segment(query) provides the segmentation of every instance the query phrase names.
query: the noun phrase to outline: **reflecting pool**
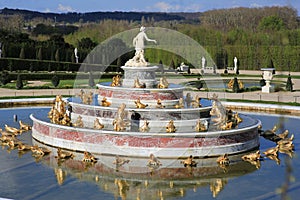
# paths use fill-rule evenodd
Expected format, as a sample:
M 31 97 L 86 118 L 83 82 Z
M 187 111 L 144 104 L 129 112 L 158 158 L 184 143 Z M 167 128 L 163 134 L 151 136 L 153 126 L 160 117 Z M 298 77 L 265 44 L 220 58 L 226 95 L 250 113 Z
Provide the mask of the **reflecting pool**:
M 115 157 L 102 155 L 97 155 L 98 162 L 94 164 L 81 162 L 83 154 L 79 152 L 73 152 L 76 156 L 72 159 L 60 161 L 55 158 L 57 149 L 47 146 L 52 151 L 49 155 L 42 157 L 33 157 L 31 151 L 19 153 L 17 149 L 11 149 L 3 145 L 0 151 L 0 198 L 21 199 L 80 199 L 187 199 L 191 200 L 202 199 L 280 199 L 286 196 L 292 199 L 297 199 L 300 192 L 300 160 L 298 154 L 300 138 L 298 133 L 300 125 L 300 117 L 265 114 L 261 113 L 244 113 L 262 121 L 264 130 L 271 129 L 276 123 L 279 127 L 278 133 L 288 129 L 290 133 L 295 135 L 294 143 L 295 147 L 295 153 L 290 155 L 279 153 L 279 160 L 275 161 L 268 158 L 262 159 L 259 166 L 241 160 L 241 155 L 230 156 L 230 164 L 227 168 L 219 166 L 216 162 L 216 158 L 197 159 L 197 167 L 192 168 L 184 167 L 180 160 L 160 160 L 162 164 L 159 168 L 147 166 L 148 159 L 126 158 L 129 162 L 119 166 L 114 165 Z M 32 113 L 41 119 L 47 120 L 46 117 L 50 107 L 33 107 L 26 108 L 0 109 L 0 126 L 3 130 L 5 124 L 14 127 L 19 127 L 18 121 L 21 120 L 25 123 L 32 124 L 28 116 Z M 30 131 L 21 134 L 18 139 L 27 144 L 43 145 L 32 139 Z M 260 152 L 275 146 L 275 143 L 260 137 Z

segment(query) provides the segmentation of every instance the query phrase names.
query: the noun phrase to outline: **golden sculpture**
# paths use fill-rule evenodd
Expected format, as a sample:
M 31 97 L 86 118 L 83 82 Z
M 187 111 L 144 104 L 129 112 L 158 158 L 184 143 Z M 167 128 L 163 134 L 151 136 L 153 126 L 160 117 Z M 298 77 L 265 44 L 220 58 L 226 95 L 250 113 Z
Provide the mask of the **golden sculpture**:
M 6 123 L 5 125 L 5 130 L 10 133 L 14 133 L 12 134 L 17 135 L 21 133 L 22 131 L 21 130 L 14 127 L 8 126 Z
M 96 163 L 97 162 L 97 158 L 96 158 L 89 152 L 85 151 L 84 154 L 84 156 L 82 160 L 84 162 L 92 163 Z
M 207 131 L 208 125 L 208 123 L 205 119 L 205 122 L 202 122 L 199 118 L 196 124 L 195 129 L 196 132 L 200 132 Z
M 174 121 L 172 120 L 170 120 L 167 125 L 166 128 L 166 132 L 168 133 L 172 133 L 176 132 L 176 128 L 174 124 Z
M 166 107 L 162 105 L 161 99 L 157 99 L 156 109 L 157 108 L 164 108 Z
M 112 80 L 111 86 L 114 87 L 122 86 L 121 85 L 121 79 L 120 75 L 117 75 L 113 77 Z
M 115 131 L 125 131 L 126 129 L 126 123 L 122 120 L 115 120 L 117 119 L 113 120 L 113 126 Z
M 196 167 L 197 166 L 197 162 L 193 160 L 193 156 L 191 154 L 188 158 L 180 162 L 183 164 L 184 164 L 185 167 Z
M 91 105 L 93 102 L 93 92 L 89 92 L 87 93 L 82 90 L 80 91 L 82 91 L 80 95 L 80 98 L 83 104 Z
M 227 121 L 226 123 L 221 126 L 220 127 L 221 130 L 228 130 L 232 129 L 233 125 L 233 122 L 231 121 Z
M 162 165 L 160 161 L 154 156 L 155 155 L 151 153 L 149 157 L 148 164 L 147 165 L 151 167 L 158 167 Z
M 137 88 L 146 88 L 146 84 L 144 83 L 140 83 L 139 79 L 137 77 L 134 81 L 134 86 L 132 87 Z
M 118 167 L 119 167 L 125 164 L 130 162 L 130 160 L 123 158 L 122 158 L 118 155 L 117 155 L 114 162 L 112 163 L 114 164 Z
M 237 111 L 235 114 L 233 114 L 234 119 L 236 123 L 236 125 L 237 125 L 243 121 L 243 120 L 239 115 Z
M 190 93 L 187 93 L 185 99 L 185 101 L 188 109 L 191 105 L 191 104 L 193 101 Z
M 194 100 L 192 100 L 191 104 L 192 108 L 197 108 L 202 107 L 201 103 L 200 102 L 201 98 L 197 95 L 196 95 Z
M 265 156 L 271 156 L 269 155 L 273 156 L 277 156 L 278 155 L 279 145 L 274 146 L 276 147 L 272 147 L 263 152 L 263 154 L 267 155 Z
M 31 130 L 31 126 L 25 123 L 20 120 L 19 119 L 20 130 L 25 130 L 26 131 Z
M 63 100 L 61 95 L 57 95 L 55 99 L 55 102 L 51 109 L 48 113 L 48 117 L 52 123 L 58 124 L 69 125 L 70 125 L 70 119 L 65 115 L 66 113 L 66 104 Z M 20 125 L 21 127 L 21 124 Z
M 215 96 L 215 93 L 211 99 L 213 100 L 212 104 L 212 108 L 210 112 L 210 114 L 212 117 L 211 121 L 215 123 L 213 125 L 217 127 L 219 129 L 226 127 L 226 125 L 227 119 L 226 110 L 219 100 L 216 94 Z
M 149 126 L 149 122 L 146 120 L 145 120 L 143 125 L 139 128 L 140 132 L 149 132 L 150 128 Z
M 70 126 L 71 126 L 71 120 L 68 114 L 66 112 L 63 117 L 63 118 L 60 123 L 63 125 Z
M 55 108 L 54 107 L 53 115 L 51 121 L 52 123 L 59 124 L 61 119 L 61 113 Z
M 149 105 L 147 104 L 143 104 L 140 100 L 140 98 L 139 98 L 135 101 L 133 102 L 136 104 L 136 108 L 143 109 L 147 107 Z
M 158 88 L 165 89 L 163 88 L 168 88 L 169 86 L 169 84 L 165 76 L 163 76 L 162 78 L 161 76 L 158 86 Z
M 125 121 L 124 119 L 126 115 L 126 114 L 125 110 L 126 106 L 123 102 L 118 109 L 115 119 L 113 121 L 113 126 L 115 131 L 124 131 L 126 130 L 126 126 L 128 125 Z
M 21 142 L 19 142 L 18 145 L 18 151 L 26 151 L 31 150 L 31 145 L 25 144 L 24 144 Z
M 101 106 L 105 107 L 109 107 L 111 104 L 111 102 L 107 101 L 107 98 L 105 97 L 104 96 L 101 102 Z
M 289 133 L 288 129 L 287 131 L 286 129 L 283 133 L 277 134 L 278 137 L 282 139 L 284 139 L 288 137 Z
M 100 130 L 104 128 L 104 125 L 100 122 L 98 118 L 97 117 L 94 121 L 94 129 Z
M 73 126 L 76 127 L 80 127 L 80 128 L 84 127 L 84 124 L 82 120 L 82 117 L 79 115 L 75 123 L 73 123 Z
M 74 154 L 70 152 L 64 151 L 63 152 L 61 148 L 58 148 L 57 151 L 57 156 L 54 156 L 58 159 L 67 159 L 75 157 L 74 156 Z
M 230 110 L 226 110 L 219 100 L 218 99 L 216 95 L 214 95 L 211 99 L 213 100 L 212 107 L 210 114 L 212 117 L 212 121 L 216 123 L 212 124 L 215 125 L 218 129 L 223 130 L 229 130 L 236 127 L 237 125 L 243 121 L 243 120 L 236 111 L 236 113 L 234 113 Z
M 230 162 L 229 157 L 228 159 L 228 154 L 225 154 L 217 158 L 217 163 L 222 166 L 228 166 Z
M 229 89 L 233 89 L 234 79 L 232 79 L 228 82 L 227 86 Z M 240 89 L 243 89 L 244 87 L 244 85 L 241 80 L 238 80 L 238 84 Z
M 178 109 L 179 108 L 184 108 L 184 102 L 183 98 L 180 98 L 178 104 L 177 103 L 174 107 Z
M 279 147 L 279 152 L 282 153 L 286 154 L 292 158 L 293 157 L 294 147 L 293 141 L 294 137 L 294 134 L 292 134 L 290 138 L 285 138 L 278 141 L 277 144 Z
M 48 117 L 50 120 L 51 122 L 52 120 L 55 107 L 54 104 L 48 113 Z
M 260 152 L 258 149 L 255 153 L 252 153 L 242 156 L 242 159 L 246 161 L 255 161 L 260 160 L 261 157 Z
M 36 145 L 31 147 L 32 154 L 33 156 L 37 156 L 37 157 L 46 155 L 52 152 L 46 148 L 40 147 L 39 147 Z

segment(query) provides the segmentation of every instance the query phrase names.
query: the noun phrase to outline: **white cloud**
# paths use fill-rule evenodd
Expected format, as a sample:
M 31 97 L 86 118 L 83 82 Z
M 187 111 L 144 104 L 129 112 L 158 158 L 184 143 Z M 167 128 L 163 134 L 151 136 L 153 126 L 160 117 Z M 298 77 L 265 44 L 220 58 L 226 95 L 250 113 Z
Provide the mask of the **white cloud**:
M 250 7 L 255 8 L 264 7 L 261 5 L 256 3 L 252 3 L 251 5 L 250 3 Z
M 46 13 L 48 13 L 52 11 L 48 8 L 47 8 L 43 11 Z
M 70 6 L 65 6 L 61 4 L 59 4 L 57 9 L 59 10 L 57 11 L 64 12 L 74 12 L 75 10 Z
M 185 12 L 200 12 L 200 10 L 201 10 L 203 6 L 200 4 L 191 4 L 189 5 L 184 7 L 181 9 Z
M 173 6 L 165 2 L 157 2 L 154 6 L 154 8 L 160 9 L 158 10 L 162 12 L 167 12 L 171 11 Z
M 185 5 L 175 4 L 171 4 L 166 2 L 160 1 L 162 2 L 158 2 L 151 7 L 148 7 L 148 9 L 153 10 L 153 8 L 161 12 L 177 12 L 181 11 L 186 12 L 196 12 L 201 10 L 202 6 L 201 4 L 191 4 Z

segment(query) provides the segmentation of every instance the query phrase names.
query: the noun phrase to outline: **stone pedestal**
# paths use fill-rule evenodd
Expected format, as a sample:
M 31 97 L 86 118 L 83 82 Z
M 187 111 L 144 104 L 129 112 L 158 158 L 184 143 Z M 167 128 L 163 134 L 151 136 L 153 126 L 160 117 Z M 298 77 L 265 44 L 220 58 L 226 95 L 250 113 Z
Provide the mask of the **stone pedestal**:
M 122 87 L 127 87 L 132 88 L 134 85 L 134 81 L 138 78 L 140 83 L 144 83 L 146 84 L 146 88 L 153 88 L 157 86 L 157 82 L 155 72 L 159 67 L 158 66 L 140 67 L 123 66 L 121 67 L 124 71 L 124 76 L 122 84 Z
M 266 84 L 266 85 L 262 87 L 262 92 L 265 93 L 269 93 L 274 92 L 274 87 L 270 84 L 273 77 L 273 71 L 276 69 L 272 68 L 263 68 L 261 69 L 263 72 L 263 79 L 265 80 Z

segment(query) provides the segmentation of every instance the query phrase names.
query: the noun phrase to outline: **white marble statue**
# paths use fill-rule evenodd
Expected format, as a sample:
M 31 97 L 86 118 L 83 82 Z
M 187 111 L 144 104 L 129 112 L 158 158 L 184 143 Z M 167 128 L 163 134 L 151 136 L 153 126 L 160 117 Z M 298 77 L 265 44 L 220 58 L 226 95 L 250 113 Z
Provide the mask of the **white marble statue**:
M 154 42 L 156 45 L 156 40 L 150 39 L 147 36 L 145 32 L 146 29 L 143 25 L 140 29 L 140 31 L 137 36 L 133 39 L 133 44 L 135 47 L 135 56 L 131 59 L 125 63 L 125 66 L 139 67 L 140 66 L 147 66 L 148 64 L 145 60 L 144 56 L 145 40 L 150 42 Z
M 75 60 L 76 58 L 76 63 L 78 63 L 78 49 L 76 47 L 74 50 Z
M 237 57 L 234 57 L 234 71 L 236 74 L 238 69 L 237 62 L 238 62 Z
M 205 57 L 202 57 L 202 68 L 204 71 L 205 67 L 206 61 Z

